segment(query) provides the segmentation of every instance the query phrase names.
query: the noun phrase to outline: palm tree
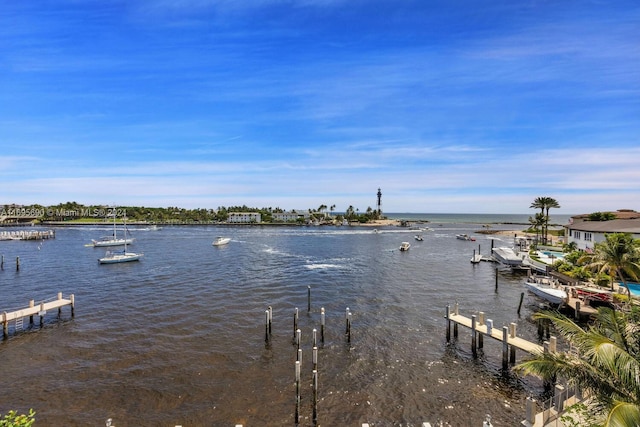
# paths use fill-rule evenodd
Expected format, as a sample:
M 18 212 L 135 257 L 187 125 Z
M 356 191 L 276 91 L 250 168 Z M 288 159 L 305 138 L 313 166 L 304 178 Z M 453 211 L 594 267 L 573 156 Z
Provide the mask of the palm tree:
M 578 259 L 578 263 L 586 263 L 586 267 L 598 273 L 607 273 L 611 278 L 611 288 L 613 291 L 614 279 L 619 279 L 623 284 L 626 289 L 630 297 L 630 291 L 626 282 L 626 276 L 636 280 L 640 277 L 640 248 L 637 241 L 628 233 L 614 233 L 610 234 L 605 234 L 605 241 L 595 243 L 593 253 L 584 255 Z
M 529 217 L 529 222 L 536 233 L 536 242 L 539 242 L 538 237 L 538 230 L 543 230 L 545 222 L 544 219 L 544 214 L 542 213 L 538 213 L 533 217 Z
M 545 209 L 545 223 L 544 240 L 545 244 L 547 242 L 548 234 L 549 212 L 550 208 L 559 208 L 561 207 L 558 202 L 558 201 L 553 198 L 549 197 L 545 197 L 545 202 L 546 202 L 544 207 Z
M 545 217 L 545 223 L 542 229 L 542 239 L 546 244 L 548 234 L 549 208 L 560 208 L 558 201 L 553 198 L 549 197 L 538 197 L 533 201 L 529 208 L 537 208 L 541 209 L 540 213 Z M 546 215 L 544 214 L 546 210 Z
M 593 397 L 593 405 L 588 407 L 601 426 L 608 427 L 640 426 L 640 339 L 640 311 L 636 306 L 629 312 L 616 311 L 606 307 L 600 307 L 594 323 L 585 330 L 565 316 L 557 312 L 541 312 L 534 315 L 535 319 L 549 319 L 563 336 L 578 352 L 541 353 L 517 365 L 515 370 L 525 374 L 533 374 L 551 382 L 558 377 L 566 379 L 570 384 L 575 385 Z

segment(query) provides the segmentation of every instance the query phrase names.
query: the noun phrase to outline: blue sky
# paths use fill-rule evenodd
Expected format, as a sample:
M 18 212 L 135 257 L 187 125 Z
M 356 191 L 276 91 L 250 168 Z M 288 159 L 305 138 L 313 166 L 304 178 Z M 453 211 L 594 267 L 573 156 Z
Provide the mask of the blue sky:
M 375 207 L 377 188 L 382 188 L 382 209 L 389 212 L 535 213 L 529 206 L 537 196 L 553 197 L 562 205 L 557 214 L 640 208 L 640 3 L 633 1 L 585 1 L 237 0 L 36 0 L 2 2 L 0 13 L 0 203 L 55 204 L 72 200 L 80 203 L 197 208 L 240 205 L 302 209 L 336 205 L 336 209 Z

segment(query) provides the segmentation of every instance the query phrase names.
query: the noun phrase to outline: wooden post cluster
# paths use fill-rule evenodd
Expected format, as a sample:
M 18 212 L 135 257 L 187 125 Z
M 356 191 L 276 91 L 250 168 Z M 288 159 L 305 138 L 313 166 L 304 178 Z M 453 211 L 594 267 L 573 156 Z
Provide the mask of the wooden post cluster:
M 301 339 L 301 332 L 299 328 L 296 333 L 297 348 L 295 366 L 295 387 L 296 391 L 295 404 L 295 424 L 298 425 L 300 421 L 301 393 L 301 379 L 302 355 L 303 351 L 300 347 Z M 317 330 L 313 328 L 312 369 L 312 401 L 313 412 L 312 417 L 314 425 L 317 425 L 318 393 L 318 358 L 317 335 Z
M 530 342 L 517 336 L 517 324 L 513 322 L 502 328 L 502 334 L 494 330 L 493 320 L 487 319 L 484 312 L 478 312 L 478 314 L 467 317 L 458 315 L 458 305 L 456 304 L 452 313 L 450 306 L 446 307 L 445 317 L 446 321 L 446 335 L 447 343 L 451 342 L 451 323 L 453 323 L 454 329 L 454 338 L 457 338 L 456 326 L 461 325 L 471 329 L 471 351 L 474 358 L 477 358 L 477 349 L 483 348 L 484 335 L 502 342 L 503 348 L 503 368 L 507 370 L 509 363 L 513 364 L 516 360 L 516 348 L 533 354 L 543 351 L 543 347 L 538 344 Z M 556 344 L 556 340 L 552 339 L 553 352 L 555 350 Z

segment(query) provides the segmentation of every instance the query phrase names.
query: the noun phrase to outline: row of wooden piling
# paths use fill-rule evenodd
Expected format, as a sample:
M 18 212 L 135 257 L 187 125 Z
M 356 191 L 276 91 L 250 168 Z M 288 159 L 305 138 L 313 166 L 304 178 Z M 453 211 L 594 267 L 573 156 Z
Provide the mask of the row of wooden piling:
M 315 327 L 312 332 L 312 420 L 314 425 L 317 425 L 318 417 L 318 388 L 319 380 L 318 357 L 318 337 L 322 346 L 325 341 L 325 323 L 326 317 L 325 308 L 321 306 L 320 313 L 320 333 Z M 294 416 L 295 424 L 298 425 L 301 417 L 301 371 L 303 352 L 301 347 L 302 337 L 302 332 L 299 326 L 299 310 L 296 306 L 293 316 L 293 336 L 292 341 L 295 348 L 295 414 Z M 270 305 L 265 311 L 265 342 L 267 346 L 270 344 L 273 330 L 273 309 Z M 352 313 L 347 306 L 345 313 L 345 334 L 347 342 L 351 342 Z M 311 288 L 309 285 L 307 294 L 308 298 L 307 308 L 310 313 L 311 309 Z
M 516 349 L 520 349 L 529 353 L 534 354 L 546 351 L 556 352 L 556 338 L 549 336 L 548 324 L 540 323 L 538 332 L 541 337 L 546 333 L 548 340 L 541 346 L 516 336 L 516 323 L 511 323 L 502 327 L 502 334 L 494 327 L 491 319 L 485 319 L 485 312 L 479 312 L 477 316 L 473 315 L 469 318 L 459 315 L 459 306 L 456 302 L 452 311 L 450 306 L 446 306 L 445 320 L 446 318 L 446 340 L 449 344 L 451 340 L 451 326 L 453 323 L 453 335 L 457 340 L 458 334 L 458 325 L 462 325 L 471 329 L 471 349 L 473 357 L 477 358 L 477 350 L 483 348 L 483 338 L 485 335 L 502 342 L 503 346 L 502 359 L 502 367 L 507 370 L 509 363 L 515 363 L 516 353 Z
M 2 255 L 0 257 L 0 270 L 4 270 L 5 261 L 5 257 L 6 256 Z M 20 257 L 18 256 L 17 255 L 15 264 L 16 266 L 16 271 L 19 271 L 20 267 Z

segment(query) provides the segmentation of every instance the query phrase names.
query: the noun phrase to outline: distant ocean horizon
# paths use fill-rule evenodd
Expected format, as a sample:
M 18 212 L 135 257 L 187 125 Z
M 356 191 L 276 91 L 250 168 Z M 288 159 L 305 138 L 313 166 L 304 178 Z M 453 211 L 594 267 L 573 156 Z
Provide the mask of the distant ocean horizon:
M 421 221 L 435 223 L 445 223 L 449 224 L 453 223 L 470 224 L 520 224 L 529 225 L 529 218 L 534 216 L 536 213 L 528 214 L 485 214 L 463 213 L 383 213 L 383 215 L 390 219 L 413 221 Z M 572 215 L 554 215 L 550 212 L 550 224 L 559 225 L 563 225 L 568 224 L 569 220 Z

